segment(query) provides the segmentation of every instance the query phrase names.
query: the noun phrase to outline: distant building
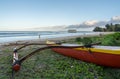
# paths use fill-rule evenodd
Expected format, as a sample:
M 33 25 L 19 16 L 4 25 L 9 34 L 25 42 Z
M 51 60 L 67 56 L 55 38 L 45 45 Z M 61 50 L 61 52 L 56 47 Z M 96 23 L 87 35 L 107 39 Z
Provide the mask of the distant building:
M 74 33 L 78 32 L 74 29 L 70 29 L 69 31 L 68 29 L 68 33 Z

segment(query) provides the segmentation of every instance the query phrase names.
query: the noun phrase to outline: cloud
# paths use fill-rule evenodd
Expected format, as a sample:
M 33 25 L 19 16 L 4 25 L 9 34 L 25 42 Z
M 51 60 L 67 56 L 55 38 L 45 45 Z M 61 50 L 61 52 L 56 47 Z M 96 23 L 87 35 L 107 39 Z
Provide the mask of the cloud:
M 108 21 L 101 21 L 93 20 L 89 20 L 91 21 L 86 21 L 78 25 L 70 25 L 66 27 L 69 28 L 88 28 L 92 27 L 101 26 L 105 25 L 107 22 Z
M 76 25 L 70 25 L 66 27 L 68 28 L 87 28 L 99 26 L 105 26 L 106 24 L 110 24 L 111 23 L 116 24 L 120 23 L 120 16 L 115 16 L 110 19 L 111 20 L 106 21 L 102 21 L 92 20 L 86 21 L 80 24 Z
M 39 27 L 33 28 L 31 29 L 38 31 L 36 30 L 40 31 L 44 31 L 42 30 L 49 31 L 62 31 L 66 29 L 66 26 L 64 25 L 60 25 L 62 26 L 49 26 Z
M 33 28 L 31 29 L 38 31 L 36 30 L 40 31 L 44 31 L 42 30 L 49 31 L 64 31 L 70 29 L 72 29 L 83 30 L 81 31 L 86 30 L 91 30 L 91 32 L 94 28 L 95 27 L 100 26 L 98 27 L 103 27 L 107 24 L 114 23 L 112 24 L 116 24 L 120 23 L 120 16 L 115 16 L 113 17 L 109 20 L 108 21 L 102 20 L 104 21 L 92 20 L 86 21 L 82 23 L 78 24 L 71 25 L 67 25 L 55 26 L 45 26 L 47 27 L 43 26 L 45 27 L 39 27 Z
M 113 16 L 109 22 L 110 23 L 116 23 L 114 24 L 120 23 L 120 16 L 114 16 L 114 18 Z
M 115 21 L 113 20 L 118 21 L 119 20 L 120 22 L 120 16 L 115 16 L 110 19 L 112 20 Z
M 85 25 L 90 25 L 91 26 L 99 22 L 96 20 L 92 20 L 90 21 L 86 21 L 82 23 Z

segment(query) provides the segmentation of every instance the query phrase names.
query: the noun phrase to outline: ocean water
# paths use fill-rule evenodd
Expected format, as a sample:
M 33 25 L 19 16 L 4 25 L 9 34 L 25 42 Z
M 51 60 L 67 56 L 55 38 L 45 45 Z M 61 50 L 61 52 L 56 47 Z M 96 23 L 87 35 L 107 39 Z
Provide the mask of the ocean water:
M 82 32 L 74 33 L 70 33 L 63 31 L 56 32 L 50 31 L 0 31 L 0 43 L 12 42 L 17 41 L 28 40 L 39 39 L 39 35 L 40 37 L 40 39 L 54 38 L 59 37 L 73 36 L 77 35 L 88 34 L 92 34 L 95 32 Z

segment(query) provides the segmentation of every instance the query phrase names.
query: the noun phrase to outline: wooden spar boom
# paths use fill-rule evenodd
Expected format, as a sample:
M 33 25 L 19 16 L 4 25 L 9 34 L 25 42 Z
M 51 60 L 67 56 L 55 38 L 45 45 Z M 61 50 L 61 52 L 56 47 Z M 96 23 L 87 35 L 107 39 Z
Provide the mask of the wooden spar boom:
M 101 43 L 95 43 L 93 44 L 80 46 L 65 46 L 55 45 L 57 46 L 52 45 L 46 46 L 38 49 L 25 56 L 16 62 L 18 62 L 18 64 L 20 64 L 25 60 L 33 55 L 38 52 L 46 49 L 55 48 L 74 48 L 87 47 L 91 47 L 92 45 L 96 45 Z M 32 44 L 27 44 L 13 51 L 15 51 L 16 52 L 21 49 L 27 46 L 32 45 L 41 45 L 36 43 L 30 43 Z M 48 44 L 43 44 L 46 45 Z M 14 63 L 16 63 L 15 61 Z
M 64 46 L 45 46 L 47 47 L 43 47 L 36 50 L 27 55 L 20 59 L 14 61 L 16 62 L 13 62 L 12 71 L 12 79 L 14 79 L 14 71 L 16 71 L 20 70 L 21 63 L 25 60 L 33 55 L 38 52 L 46 49 L 55 48 L 76 48 L 76 47 L 75 45 L 74 47 Z M 14 52 L 16 52 L 21 49 L 16 50 L 18 49 L 14 50 Z M 76 46 L 79 47 L 82 47 L 80 46 Z M 13 59 L 14 59 L 14 58 L 13 57 Z
M 30 44 L 17 44 L 19 45 L 23 45 L 23 46 L 19 48 L 14 50 L 13 55 L 13 59 L 12 72 L 12 79 L 14 79 L 14 71 L 16 71 L 20 70 L 21 63 L 26 60 L 26 59 L 30 57 L 36 53 L 43 50 L 47 49 L 56 48 L 69 48 L 67 49 L 72 48 L 76 48 L 85 47 L 89 47 L 90 46 L 91 47 L 93 45 L 99 44 L 101 43 L 97 43 L 89 45 L 77 46 L 65 46 L 55 45 L 57 46 L 45 44 L 36 43 L 32 43 Z M 31 46 L 29 45 L 49 45 L 41 48 L 39 48 L 25 56 L 20 59 L 18 59 L 18 52 L 17 54 L 18 50 L 19 50 L 27 46 Z M 60 44 L 60 43 L 59 42 L 59 44 Z
M 43 47 L 36 50 L 27 55 L 19 60 L 21 62 L 22 62 L 33 55 L 37 52 L 47 49 L 56 48 L 75 48 L 84 47 L 82 46 L 45 46 L 47 47 Z
M 25 45 L 23 46 L 27 45 L 25 46 L 34 45 L 49 45 L 45 43 L 8 43 L 10 44 L 2 45 L 3 46 L 14 46 Z M 99 42 L 90 44 L 88 45 L 97 45 L 101 43 L 102 42 Z M 62 42 L 58 42 L 57 44 L 56 42 L 54 43 L 59 45 L 63 43 Z M 85 45 L 84 44 L 84 46 L 85 46 Z
M 23 43 L 9 43 L 11 44 L 2 45 L 5 46 L 12 46 L 25 45 L 29 45 L 27 46 L 32 45 L 46 45 L 46 43 L 27 43 L 29 44 Z

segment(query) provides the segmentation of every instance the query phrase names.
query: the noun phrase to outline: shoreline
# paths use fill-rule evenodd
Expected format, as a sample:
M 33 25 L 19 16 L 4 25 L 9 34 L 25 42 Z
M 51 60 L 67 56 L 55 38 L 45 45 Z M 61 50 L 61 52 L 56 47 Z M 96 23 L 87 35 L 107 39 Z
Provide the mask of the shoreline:
M 100 36 L 116 33 L 114 32 L 98 32 L 100 33 L 89 34 L 85 33 L 81 35 L 67 36 L 58 37 L 52 38 L 42 38 L 29 40 L 22 40 L 14 41 L 10 42 L 0 43 L 0 46 L 5 45 L 12 43 L 44 43 L 48 40 L 53 41 L 63 41 L 76 38 L 79 37 L 83 38 L 84 37 L 89 37 Z

